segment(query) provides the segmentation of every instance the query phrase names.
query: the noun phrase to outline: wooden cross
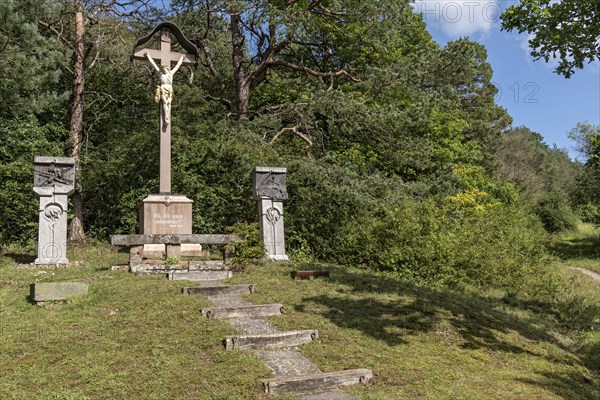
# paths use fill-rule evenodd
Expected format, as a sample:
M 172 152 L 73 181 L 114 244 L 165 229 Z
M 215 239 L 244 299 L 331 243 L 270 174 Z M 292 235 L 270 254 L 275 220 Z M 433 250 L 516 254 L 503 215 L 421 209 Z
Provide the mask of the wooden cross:
M 188 53 L 184 54 L 183 65 L 195 66 L 198 58 L 198 52 L 196 48 L 183 34 L 177 26 L 168 22 L 158 24 L 151 33 L 137 41 L 132 58 L 140 60 L 146 60 L 146 53 L 159 65 L 165 65 L 170 68 L 180 60 L 183 53 L 171 52 L 171 38 L 170 34 L 173 33 L 178 41 Z M 160 159 L 159 194 L 171 194 L 171 122 L 170 115 L 164 115 L 160 112 L 159 122 L 160 126 Z M 139 46 L 148 41 L 160 29 L 160 49 L 143 48 Z M 170 106 L 167 112 L 170 114 Z

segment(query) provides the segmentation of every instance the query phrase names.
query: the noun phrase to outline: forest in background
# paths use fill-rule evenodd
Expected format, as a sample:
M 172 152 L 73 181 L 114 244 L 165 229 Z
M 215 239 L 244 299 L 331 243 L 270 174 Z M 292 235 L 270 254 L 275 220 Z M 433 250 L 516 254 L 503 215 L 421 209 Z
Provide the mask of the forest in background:
M 138 203 L 158 187 L 158 111 L 153 99 L 156 78 L 149 64 L 130 60 L 136 38 L 143 36 L 159 21 L 169 20 L 179 25 L 200 51 L 200 63 L 194 71 L 184 68 L 175 76 L 173 106 L 173 191 L 194 199 L 193 232 L 208 233 L 255 230 L 256 210 L 251 194 L 250 173 L 256 165 L 287 166 L 289 199 L 286 203 L 286 237 L 290 254 L 298 259 L 327 261 L 392 272 L 411 282 L 435 286 L 499 288 L 524 295 L 551 296 L 563 282 L 548 265 L 547 233 L 575 228 L 576 221 L 599 222 L 598 127 L 582 122 L 569 133 L 579 146 L 583 161 L 572 161 L 565 150 L 545 145 L 540 134 L 523 127 L 513 127 L 510 115 L 493 100 L 497 92 L 484 46 L 465 37 L 441 46 L 427 32 L 421 15 L 414 12 L 408 0 L 380 1 L 223 1 L 173 0 L 169 10 L 153 8 L 151 2 L 6 0 L 0 1 L 0 182 L 0 243 L 34 245 L 37 237 L 37 199 L 31 190 L 34 155 L 74 156 L 78 160 L 77 191 L 73 197 L 71 237 L 74 241 L 137 231 Z

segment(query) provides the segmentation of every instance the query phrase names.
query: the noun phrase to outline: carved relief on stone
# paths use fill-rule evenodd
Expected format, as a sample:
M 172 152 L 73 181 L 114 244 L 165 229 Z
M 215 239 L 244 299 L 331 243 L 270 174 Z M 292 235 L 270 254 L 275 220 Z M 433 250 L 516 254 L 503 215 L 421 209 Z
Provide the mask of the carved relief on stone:
M 43 215 L 52 223 L 54 223 L 59 219 L 63 212 L 62 208 L 59 204 L 55 203 L 51 203 L 45 206 Z
M 278 222 L 281 216 L 281 215 L 278 209 L 274 208 L 275 207 L 271 207 L 266 210 L 266 217 L 269 222 L 274 225 Z
M 34 167 L 34 187 L 54 187 L 58 185 L 64 185 L 69 186 L 73 185 L 74 179 L 74 171 L 75 173 L 74 165 L 63 165 L 52 162 L 49 164 L 36 164 Z
M 273 170 L 261 171 L 258 166 L 254 174 L 254 193 L 255 197 L 266 197 L 275 200 L 286 200 L 288 197 L 286 186 L 286 173 Z

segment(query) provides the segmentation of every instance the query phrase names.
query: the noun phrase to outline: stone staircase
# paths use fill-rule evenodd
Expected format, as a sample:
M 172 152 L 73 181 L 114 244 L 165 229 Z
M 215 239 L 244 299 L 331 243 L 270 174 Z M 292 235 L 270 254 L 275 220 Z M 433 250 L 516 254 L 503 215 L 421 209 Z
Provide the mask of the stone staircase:
M 215 307 L 202 309 L 202 315 L 207 318 L 225 319 L 238 330 L 240 334 L 224 337 L 225 350 L 245 349 L 254 352 L 273 373 L 275 378 L 261 380 L 266 394 L 295 394 L 298 400 L 356 400 L 356 397 L 341 390 L 344 386 L 365 383 L 374 376 L 369 369 L 355 369 L 324 373 L 298 351 L 298 346 L 318 339 L 319 335 L 317 330 L 280 331 L 261 317 L 280 315 L 285 310 L 282 304 L 268 304 L 256 305 L 243 299 L 241 295 L 254 293 L 255 286 L 250 284 L 244 285 L 223 285 L 219 278 L 211 279 L 199 279 L 191 271 L 189 275 L 182 273 L 177 273 L 177 279 L 185 279 L 186 275 L 199 283 L 200 287 L 184 287 L 181 292 L 186 295 L 206 295 L 210 301 L 214 303 Z

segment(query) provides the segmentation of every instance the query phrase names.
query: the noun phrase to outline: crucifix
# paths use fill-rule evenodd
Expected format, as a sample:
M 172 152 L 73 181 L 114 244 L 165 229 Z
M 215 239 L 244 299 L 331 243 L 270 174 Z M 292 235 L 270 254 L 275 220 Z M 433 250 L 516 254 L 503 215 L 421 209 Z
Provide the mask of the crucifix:
M 183 34 L 177 25 L 169 22 L 165 22 L 156 26 L 152 32 L 137 40 L 132 58 L 140 60 L 148 60 L 159 74 L 160 84 L 156 90 L 155 100 L 160 104 L 159 118 L 160 134 L 160 161 L 159 194 L 171 194 L 171 120 L 170 115 L 173 92 L 172 84 L 173 76 L 181 65 L 195 66 L 198 58 L 198 50 Z M 160 31 L 160 49 L 143 48 L 139 47 L 150 40 L 153 35 Z M 180 53 L 171 51 L 171 34 L 173 34 L 179 43 L 188 53 Z M 173 63 L 177 64 L 171 69 Z

